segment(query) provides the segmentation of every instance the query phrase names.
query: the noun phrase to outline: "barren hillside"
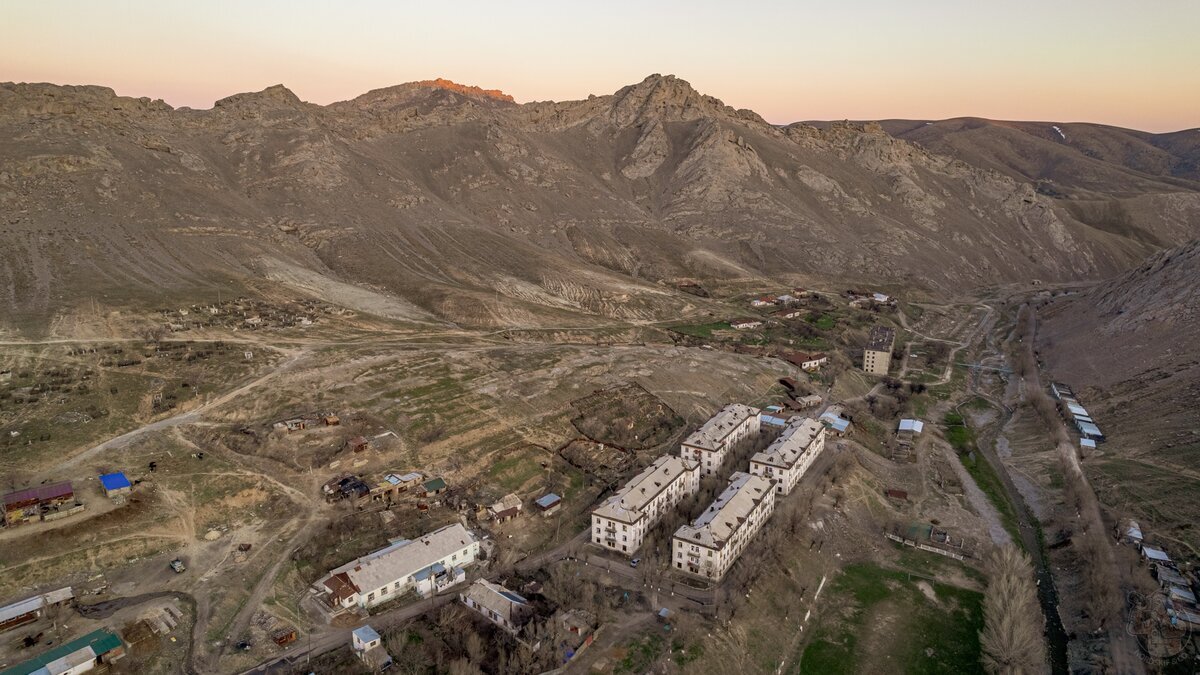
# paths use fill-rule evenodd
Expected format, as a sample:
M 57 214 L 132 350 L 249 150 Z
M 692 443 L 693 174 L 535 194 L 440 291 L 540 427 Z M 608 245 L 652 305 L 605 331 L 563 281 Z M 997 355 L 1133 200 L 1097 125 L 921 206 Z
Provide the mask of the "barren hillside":
M 1074 297 L 1056 299 L 1042 310 L 1039 349 L 1049 371 L 1057 378 L 1072 384 L 1109 439 L 1097 457 L 1085 463 L 1108 504 L 1137 515 L 1162 528 L 1172 528 L 1180 539 L 1196 541 L 1191 522 L 1200 515 L 1191 496 L 1200 486 L 1200 473 L 1195 469 L 1200 448 L 1200 303 L 1200 240 L 1155 254 L 1140 266 Z
M 772 127 L 752 112 L 734 110 L 671 76 L 652 76 L 613 94 L 573 102 L 516 104 L 504 94 L 437 80 L 386 88 L 328 106 L 308 105 L 282 86 L 221 99 L 211 110 L 174 109 L 160 101 L 119 97 L 106 87 L 0 84 L 0 231 L 7 244 L 0 260 L 0 314 L 20 326 L 39 325 L 90 304 L 151 306 L 271 279 L 320 295 L 326 286 L 394 296 L 412 320 L 446 320 L 472 326 L 576 324 L 608 320 L 656 320 L 686 312 L 696 301 L 673 291 L 675 281 L 769 277 L 889 280 L 946 291 L 1032 278 L 1060 280 L 1105 276 L 1123 270 L 1159 247 L 1197 236 L 1196 191 L 1183 169 L 1131 216 L 1132 227 L 1114 226 L 1037 192 L 1028 178 L 947 157 L 891 136 L 879 124 Z

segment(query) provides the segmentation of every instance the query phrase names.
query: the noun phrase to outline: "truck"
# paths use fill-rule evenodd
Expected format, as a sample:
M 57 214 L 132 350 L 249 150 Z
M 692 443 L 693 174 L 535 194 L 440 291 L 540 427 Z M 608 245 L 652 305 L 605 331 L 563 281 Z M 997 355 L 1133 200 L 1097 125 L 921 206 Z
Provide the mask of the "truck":
M 170 561 L 170 568 L 176 573 L 182 573 L 186 571 L 186 567 L 182 560 L 177 558 Z

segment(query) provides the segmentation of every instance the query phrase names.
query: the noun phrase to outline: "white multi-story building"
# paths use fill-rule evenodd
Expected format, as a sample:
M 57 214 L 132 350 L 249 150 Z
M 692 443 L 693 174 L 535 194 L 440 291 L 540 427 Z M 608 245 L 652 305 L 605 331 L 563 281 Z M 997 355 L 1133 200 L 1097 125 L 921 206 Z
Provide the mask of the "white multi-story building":
M 673 537 L 673 561 L 677 570 L 703 578 L 716 580 L 722 578 L 773 512 L 776 494 L 772 480 L 742 472 L 735 472 L 731 477 L 729 485 L 693 524 L 680 527 Z
M 788 495 L 825 446 L 825 428 L 821 423 L 813 419 L 792 416 L 781 435 L 765 451 L 757 453 L 750 459 L 750 474 L 776 480 L 775 486 L 778 494 Z
M 726 406 L 683 441 L 680 450 L 681 457 L 699 462 L 703 475 L 709 475 L 719 470 L 729 450 L 740 441 L 752 434 L 758 434 L 760 427 L 759 410 L 745 405 L 733 403 Z
M 323 594 L 330 607 L 340 610 L 357 606 L 367 608 L 384 603 L 412 590 L 425 597 L 463 581 L 466 577 L 463 568 L 471 564 L 478 558 L 480 545 L 474 534 L 457 522 L 441 528 L 414 540 L 396 540 L 388 546 L 334 569 L 313 585 L 315 592 Z
M 661 519 L 662 515 L 686 497 L 696 492 L 699 486 L 700 471 L 698 462 L 673 456 L 663 456 L 653 462 L 616 493 L 607 499 L 592 512 L 592 542 L 611 550 L 631 555 L 638 549 L 650 528 Z

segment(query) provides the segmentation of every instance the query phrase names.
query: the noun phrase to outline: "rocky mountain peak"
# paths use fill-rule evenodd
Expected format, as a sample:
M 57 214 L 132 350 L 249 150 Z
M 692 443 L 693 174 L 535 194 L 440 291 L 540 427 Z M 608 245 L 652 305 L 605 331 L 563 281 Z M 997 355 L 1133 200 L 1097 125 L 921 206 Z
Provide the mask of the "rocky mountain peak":
M 229 108 L 252 107 L 279 108 L 283 107 L 292 108 L 302 106 L 303 102 L 290 90 L 282 84 L 276 84 L 258 92 L 240 93 L 215 101 L 214 108 Z
M 688 120 L 717 115 L 736 116 L 736 112 L 714 97 L 700 94 L 686 81 L 671 75 L 652 74 L 639 83 L 622 88 L 613 95 L 610 116 L 611 120 L 619 126 L 628 126 L 654 119 L 669 121 Z

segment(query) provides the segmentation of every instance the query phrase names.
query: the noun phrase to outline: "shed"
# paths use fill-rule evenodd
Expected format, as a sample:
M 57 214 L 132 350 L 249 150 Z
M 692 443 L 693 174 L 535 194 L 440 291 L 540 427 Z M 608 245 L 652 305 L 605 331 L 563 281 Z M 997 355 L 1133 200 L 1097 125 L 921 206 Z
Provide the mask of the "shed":
M 554 493 L 547 493 L 547 494 L 535 500 L 535 504 L 544 515 L 549 515 L 556 511 L 561 505 L 561 497 Z
M 1134 544 L 1141 544 L 1143 538 L 1143 534 L 1138 522 L 1130 520 L 1124 534 L 1127 541 Z
M 58 483 L 43 485 L 6 494 L 3 498 L 4 514 L 4 520 L 6 524 L 11 525 L 27 521 L 40 519 L 43 509 L 50 509 L 74 500 L 73 488 L 71 482 L 64 481 Z
M 1184 602 L 1195 605 L 1196 601 L 1196 596 L 1189 588 L 1177 585 L 1171 585 L 1168 590 L 1168 595 L 1170 599 Z
M 903 502 L 908 501 L 908 494 L 906 491 L 898 489 L 885 489 L 885 495 L 890 499 Z
M 1080 441 L 1080 445 L 1081 449 L 1094 450 L 1096 449 L 1097 445 L 1095 440 L 1088 438 L 1082 438 Z
M 132 488 L 132 484 L 122 472 L 116 472 L 98 476 L 106 495 L 111 498 L 117 496 L 129 493 Z
M 1098 427 L 1093 423 L 1079 421 L 1081 422 L 1077 422 L 1077 426 L 1082 436 L 1099 441 L 1104 440 L 1104 436 Z
M 1167 553 L 1157 548 L 1143 545 L 1141 551 L 1143 556 L 1149 560 L 1156 562 L 1171 562 L 1171 560 Z
M 352 645 L 355 650 L 360 651 L 365 651 L 381 645 L 381 637 L 375 629 L 368 625 L 364 625 L 352 631 Z
M 923 422 L 915 419 L 901 419 L 898 427 L 898 431 L 903 432 L 911 432 L 915 434 L 920 434 L 923 430 Z

